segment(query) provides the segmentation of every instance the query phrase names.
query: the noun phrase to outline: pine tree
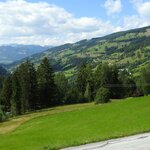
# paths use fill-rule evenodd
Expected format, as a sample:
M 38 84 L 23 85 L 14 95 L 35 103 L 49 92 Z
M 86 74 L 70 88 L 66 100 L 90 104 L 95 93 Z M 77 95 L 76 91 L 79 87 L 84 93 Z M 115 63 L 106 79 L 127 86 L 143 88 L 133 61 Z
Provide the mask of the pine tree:
M 28 64 L 26 63 L 24 63 L 20 65 L 19 68 L 19 79 L 21 90 L 21 109 L 22 113 L 24 113 L 28 111 L 29 105 L 29 87 L 30 89 L 29 85 L 29 81 L 30 83 L 29 79 Z
M 19 71 L 19 75 L 21 90 L 21 99 L 22 109 L 22 113 L 24 113 L 30 110 L 35 109 L 35 108 L 37 104 L 36 99 L 37 101 L 37 86 L 36 73 L 35 69 L 33 65 L 30 61 L 26 61 L 26 62 L 21 65 L 20 64 Z
M 30 61 L 26 61 L 26 62 L 22 64 L 19 68 L 20 79 L 21 93 L 22 109 L 22 111 L 23 113 L 27 111 L 35 109 L 37 104 L 37 83 L 36 72 L 34 66 Z
M 68 81 L 64 73 L 59 73 L 55 75 L 55 83 L 57 87 L 57 98 L 63 102 L 64 103 L 65 103 L 67 91 L 68 89 Z
M 105 85 L 106 84 L 106 80 L 108 80 L 104 78 L 107 78 L 106 70 L 109 70 L 106 68 L 108 68 L 106 64 L 105 63 L 105 67 L 104 64 L 99 64 L 96 69 L 94 74 L 95 78 L 95 91 L 97 91 L 100 87 Z
M 111 86 L 108 87 L 110 91 L 110 97 L 113 98 L 119 98 L 120 97 L 120 93 L 121 91 L 119 85 L 121 84 L 119 80 L 119 73 L 118 69 L 116 65 L 112 65 L 110 66 L 109 67 L 110 71 L 109 72 L 109 76 L 108 74 L 109 78 L 109 85 Z
M 89 101 L 93 101 L 94 99 L 94 76 L 92 68 L 92 66 L 88 64 L 86 68 L 87 75 L 86 84 L 86 92 L 88 88 L 88 94 L 89 92 L 88 96 L 89 94 Z
M 5 80 L 3 84 L 3 87 L 1 93 L 1 104 L 3 105 L 4 109 L 5 112 L 10 111 L 10 102 L 12 94 L 12 80 L 11 76 L 8 76 Z
M 21 89 L 19 81 L 19 76 L 18 69 L 13 73 L 12 78 L 12 96 L 10 104 L 11 102 L 11 112 L 13 115 L 17 115 L 21 114 Z
M 48 60 L 48 58 L 44 58 L 38 68 L 37 73 L 38 80 L 39 94 L 39 102 L 41 106 L 42 104 L 42 107 L 48 107 L 54 105 L 55 105 L 56 102 L 54 101 L 55 93 L 55 89 L 54 76 L 53 70 Z
M 108 65 L 107 63 L 103 64 L 102 64 L 98 66 L 95 72 L 95 91 L 102 87 L 104 87 L 108 88 L 110 92 L 111 98 L 118 98 L 118 92 L 119 90 L 117 86 L 119 85 L 118 72 L 118 71 L 117 67 L 112 65 Z
M 76 80 L 78 90 L 80 91 L 82 96 L 84 96 L 85 90 L 86 90 L 87 78 L 88 77 L 86 69 L 86 65 L 84 64 L 80 66 L 78 70 L 77 77 L 77 82 Z
M 38 103 L 37 96 L 37 87 L 38 89 L 37 85 L 38 87 L 37 82 L 37 74 L 33 64 L 31 62 L 29 65 L 29 82 L 30 80 L 29 85 L 30 83 L 29 88 L 30 86 L 29 95 L 29 106 L 30 108 L 28 109 L 32 110 L 36 109 Z

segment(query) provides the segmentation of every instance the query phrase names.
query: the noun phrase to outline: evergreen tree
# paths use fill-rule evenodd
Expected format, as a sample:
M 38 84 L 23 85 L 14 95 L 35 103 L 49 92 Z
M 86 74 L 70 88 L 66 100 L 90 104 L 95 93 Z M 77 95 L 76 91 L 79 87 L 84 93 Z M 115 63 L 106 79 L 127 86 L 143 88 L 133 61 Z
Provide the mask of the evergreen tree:
M 83 64 L 82 64 L 78 70 L 77 75 L 77 81 L 76 79 L 77 88 L 79 92 L 80 98 L 80 102 L 92 101 L 94 98 L 93 99 L 94 95 L 93 97 L 94 93 L 94 88 L 93 73 L 92 68 L 88 63 L 87 65 Z
M 119 76 L 119 81 L 121 82 L 122 86 L 120 89 L 120 94 L 121 98 L 126 97 L 128 97 L 133 96 L 133 95 L 137 88 L 136 85 L 135 80 L 134 82 L 132 75 L 128 72 L 130 71 L 124 70 L 122 71 L 120 71 Z
M 34 67 L 32 63 L 28 61 L 26 61 L 26 62 L 21 65 L 20 64 L 19 71 L 19 75 L 21 90 L 21 95 L 22 109 L 22 113 L 26 113 L 25 112 L 36 108 L 37 102 L 37 83 L 36 72 Z
M 86 65 L 84 64 L 83 64 L 79 67 L 77 74 L 77 82 L 76 80 L 78 90 L 81 92 L 81 93 L 83 97 L 86 89 L 87 79 Z
M 57 87 L 57 97 L 60 101 L 60 98 L 63 102 L 64 103 L 65 103 L 67 91 L 68 91 L 68 81 L 64 73 L 59 73 L 55 75 L 55 83 Z
M 94 73 L 94 78 L 95 76 L 94 81 L 94 89 L 95 91 L 100 88 L 101 84 L 102 68 L 102 64 L 99 64 L 99 66 L 98 64 Z
M 146 95 L 150 94 L 150 71 L 148 67 L 146 69 L 145 67 L 142 71 L 141 75 L 142 89 L 145 95 Z
M 93 101 L 94 99 L 94 76 L 93 71 L 91 65 L 88 64 L 86 68 L 87 76 L 86 85 L 85 96 L 87 92 L 89 96 L 89 99 L 88 97 L 89 101 Z
M 8 76 L 5 80 L 3 84 L 3 87 L 1 93 L 1 103 L 4 107 L 4 111 L 7 112 L 5 111 L 10 111 L 10 104 L 12 93 L 12 80 L 11 76 Z
M 73 84 L 68 90 L 67 92 L 66 99 L 65 103 L 67 104 L 71 104 L 80 103 L 81 99 L 81 97 L 80 93 L 75 85 Z
M 120 86 L 121 84 L 119 80 L 119 73 L 118 69 L 116 65 L 113 65 L 109 66 L 110 71 L 109 72 L 108 79 L 109 77 L 109 83 L 107 83 L 111 86 L 108 87 L 110 92 L 110 97 L 113 98 L 120 98 L 120 91 L 121 93 Z
M 24 63 L 20 65 L 18 70 L 19 72 L 19 77 L 18 75 L 19 79 L 19 82 L 21 90 L 20 96 L 21 104 L 21 109 L 22 113 L 24 113 L 28 110 L 29 106 L 29 87 L 30 89 L 29 84 L 29 76 L 28 67 L 27 63 Z
M 0 91 L 2 89 L 4 80 L 5 80 L 5 78 L 8 73 L 6 70 L 7 69 L 3 69 L 5 68 L 0 65 Z
M 37 96 L 38 85 L 37 84 L 37 74 L 33 64 L 31 62 L 29 65 L 29 79 L 30 83 L 29 81 L 30 86 L 28 87 L 30 87 L 29 96 L 29 103 L 30 109 L 34 110 L 35 109 L 36 109 L 38 103 Z
M 12 96 L 10 104 L 11 102 L 11 112 L 13 115 L 17 115 L 21 114 L 21 99 L 20 101 L 21 97 L 21 89 L 19 81 L 19 76 L 18 69 L 13 73 L 12 78 Z
M 0 76 L 0 92 L 1 92 L 3 85 L 4 79 L 5 81 L 5 76 L 1 75 Z
M 107 63 L 103 64 L 100 64 L 97 68 L 95 72 L 95 90 L 97 90 L 101 87 L 105 87 L 109 89 L 110 94 L 111 98 L 117 98 L 119 97 L 118 93 L 119 89 L 118 85 L 120 84 L 118 77 L 118 71 L 117 67 L 112 65 L 108 65 Z
M 48 58 L 44 58 L 38 68 L 37 72 L 38 78 L 39 94 L 39 100 L 41 101 L 39 101 L 43 108 L 44 107 L 48 107 L 54 105 L 55 105 L 56 102 L 54 100 L 55 94 L 55 90 L 54 75 L 53 70 L 48 60 Z
M 96 90 L 103 86 L 109 86 L 111 78 L 110 80 L 110 69 L 108 64 L 106 63 L 104 64 L 102 64 L 98 65 L 98 66 L 95 72 L 95 84 Z

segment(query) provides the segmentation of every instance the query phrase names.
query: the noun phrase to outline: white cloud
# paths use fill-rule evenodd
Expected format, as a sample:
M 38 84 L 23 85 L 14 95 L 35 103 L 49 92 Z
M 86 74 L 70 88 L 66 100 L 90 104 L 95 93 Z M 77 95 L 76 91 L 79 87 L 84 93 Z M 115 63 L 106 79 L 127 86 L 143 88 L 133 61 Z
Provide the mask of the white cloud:
M 150 19 L 150 2 L 145 2 L 142 0 L 131 0 L 131 2 L 138 13 L 141 17 Z
M 85 17 L 76 17 L 72 14 L 68 12 L 64 9 L 55 5 L 52 5 L 45 2 L 38 2 L 34 3 L 28 2 L 24 0 L 8 0 L 0 3 L 0 44 L 8 44 L 12 43 L 25 44 L 29 44 L 52 45 L 58 45 L 66 43 L 70 43 L 85 39 L 102 36 L 110 33 L 132 28 L 143 26 L 150 24 L 149 13 L 149 3 L 143 3 L 143 1 L 140 2 L 141 6 L 142 7 L 138 7 L 138 4 L 134 5 L 136 10 L 138 14 L 133 16 L 128 16 L 124 18 L 124 25 L 117 26 L 113 26 L 110 22 L 95 18 Z M 111 8 L 111 12 L 108 8 L 108 12 L 111 14 L 116 13 L 121 11 L 121 0 L 107 0 L 107 2 L 113 2 L 112 5 L 107 5 Z M 134 3 L 138 0 L 134 0 Z
M 150 2 L 145 2 L 141 3 L 137 8 L 137 12 L 138 10 L 139 15 L 145 19 L 146 19 L 150 20 Z
M 142 27 L 150 25 L 150 2 L 145 2 L 142 0 L 130 0 L 130 1 L 133 5 L 133 6 L 137 13 L 136 15 L 128 16 L 127 15 L 124 19 L 124 28 L 130 29 L 131 28 Z
M 111 15 L 116 13 L 120 13 L 122 9 L 122 5 L 121 0 L 106 0 L 105 4 L 104 5 L 104 6 L 106 10 L 108 15 Z
M 62 44 L 68 42 L 74 42 L 86 38 L 90 38 L 104 35 L 111 32 L 115 31 L 115 27 L 113 27 L 110 23 L 94 18 L 84 17 L 78 18 L 74 16 L 70 13 L 66 11 L 66 10 L 55 5 L 51 5 L 45 2 L 40 2 L 34 3 L 28 2 L 24 0 L 9 0 L 4 2 L 0 2 L 0 44 L 16 43 L 25 44 L 30 44 L 53 45 L 57 45 Z

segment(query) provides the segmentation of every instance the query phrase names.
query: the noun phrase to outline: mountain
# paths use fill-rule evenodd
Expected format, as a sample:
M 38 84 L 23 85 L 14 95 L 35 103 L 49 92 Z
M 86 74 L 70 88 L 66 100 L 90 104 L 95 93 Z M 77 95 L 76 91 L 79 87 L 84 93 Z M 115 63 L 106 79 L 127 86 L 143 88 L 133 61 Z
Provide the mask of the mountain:
M 41 52 L 49 48 L 50 48 L 50 46 L 46 46 L 32 45 L 23 45 L 13 44 L 11 45 L 1 45 L 0 48 L 0 63 L 2 63 L 6 64 L 11 63 L 13 62 L 24 58 L 39 52 Z
M 38 65 L 43 57 L 48 57 L 51 63 L 56 71 L 64 71 L 68 76 L 72 75 L 78 66 L 82 63 L 89 63 L 93 65 L 93 67 L 100 63 L 106 62 L 111 63 L 117 63 L 117 64 L 120 68 L 124 68 L 129 69 L 134 73 L 138 73 L 142 67 L 148 64 L 150 59 L 150 26 L 142 28 L 140 28 L 111 34 L 103 37 L 95 38 L 88 40 L 83 40 L 73 44 L 67 44 L 56 47 L 51 48 L 43 52 L 33 55 L 29 57 L 28 58 L 30 60 L 37 65 Z M 10 70 L 11 69 L 15 67 L 19 64 L 26 60 L 27 58 L 26 59 L 19 61 L 18 61 L 7 66 Z

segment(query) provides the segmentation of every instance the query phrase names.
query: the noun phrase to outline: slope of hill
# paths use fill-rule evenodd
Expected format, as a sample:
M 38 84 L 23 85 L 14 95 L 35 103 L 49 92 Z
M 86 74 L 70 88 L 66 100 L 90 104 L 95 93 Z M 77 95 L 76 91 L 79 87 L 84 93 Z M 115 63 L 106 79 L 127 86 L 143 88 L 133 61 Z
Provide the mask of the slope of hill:
M 51 47 L 47 46 L 43 46 L 35 45 L 18 45 L 14 44 L 12 45 L 1 45 L 0 48 L 0 63 L 2 63 L 6 64 L 11 63 L 20 59 L 22 59 L 29 56 L 39 52 L 41 52 Z
M 20 116 L 13 118 L 6 122 L 0 123 L 0 149 L 3 150 L 55 150 L 65 147 L 99 141 L 112 138 L 121 137 L 134 134 L 150 131 L 150 118 L 148 114 L 150 113 L 150 96 L 135 98 L 131 98 L 126 100 L 118 101 L 114 101 L 110 103 L 103 105 L 94 105 L 93 103 L 73 105 L 59 107 L 53 108 L 39 112 Z
M 77 66 L 78 66 L 82 63 L 90 63 L 94 66 L 95 66 L 99 63 L 105 62 L 112 63 L 117 63 L 120 67 L 121 68 L 127 68 L 132 70 L 135 71 L 139 70 L 140 68 L 148 63 L 149 63 L 150 55 L 150 26 L 146 27 L 132 30 L 115 33 L 102 37 L 98 38 L 94 38 L 90 40 L 83 40 L 73 44 L 66 44 L 61 46 L 55 47 L 38 54 L 32 56 L 27 58 L 29 59 L 37 65 L 38 65 L 41 60 L 45 56 L 49 58 L 49 59 L 56 71 L 64 71 L 69 75 L 73 73 Z M 9 69 L 11 69 L 22 62 L 26 60 L 24 59 L 20 61 L 18 61 L 8 66 Z

